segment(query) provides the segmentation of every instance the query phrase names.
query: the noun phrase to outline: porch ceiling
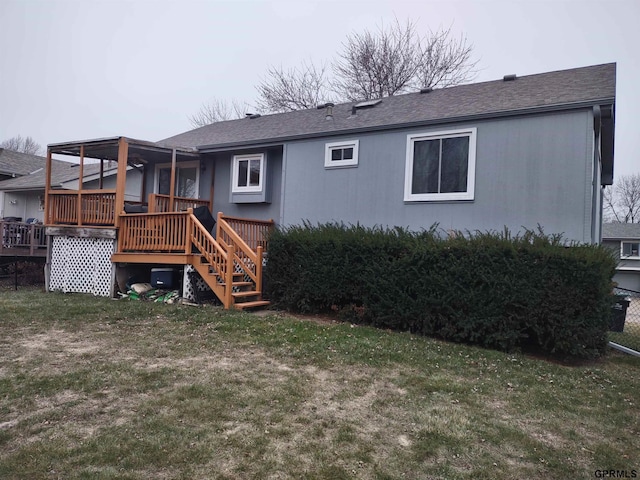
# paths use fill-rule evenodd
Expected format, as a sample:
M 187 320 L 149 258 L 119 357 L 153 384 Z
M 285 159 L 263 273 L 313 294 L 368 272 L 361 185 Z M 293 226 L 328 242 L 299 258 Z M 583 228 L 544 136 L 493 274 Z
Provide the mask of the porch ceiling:
M 125 137 L 113 137 L 107 138 L 71 142 L 55 144 L 50 144 L 48 147 L 51 153 L 74 156 L 80 156 L 81 147 L 84 146 L 84 154 L 85 158 L 89 158 L 118 161 L 118 143 L 120 138 L 124 138 L 128 144 L 128 159 L 130 163 L 148 163 L 165 162 L 171 159 L 172 152 L 172 148 L 164 147 L 152 142 L 133 139 Z M 194 150 L 180 148 L 176 148 L 176 153 L 178 158 L 183 157 L 193 158 L 198 157 L 198 153 Z

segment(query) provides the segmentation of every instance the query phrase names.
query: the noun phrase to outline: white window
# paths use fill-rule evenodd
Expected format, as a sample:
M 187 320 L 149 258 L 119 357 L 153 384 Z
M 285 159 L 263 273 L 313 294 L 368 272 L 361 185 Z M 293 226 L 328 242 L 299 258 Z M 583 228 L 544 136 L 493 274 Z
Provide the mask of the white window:
M 437 201 L 474 200 L 475 166 L 476 138 L 476 128 L 464 129 L 418 134 L 411 134 L 407 136 L 407 144 L 404 197 L 404 201 Z
M 237 155 L 233 157 L 232 188 L 232 193 L 255 192 L 261 192 L 263 189 L 265 170 L 265 159 L 264 154 L 250 154 L 248 155 Z
M 621 242 L 621 257 L 626 258 L 640 258 L 640 242 Z
M 182 162 L 176 164 L 175 185 L 175 196 L 186 198 L 198 198 L 199 190 L 199 162 L 194 161 Z M 167 164 L 160 164 L 156 165 L 155 192 L 159 194 L 170 195 L 171 175 L 171 163 Z
M 331 168 L 353 166 L 358 166 L 358 154 L 359 140 L 352 140 L 350 141 L 345 141 L 329 143 L 325 144 L 325 168 Z

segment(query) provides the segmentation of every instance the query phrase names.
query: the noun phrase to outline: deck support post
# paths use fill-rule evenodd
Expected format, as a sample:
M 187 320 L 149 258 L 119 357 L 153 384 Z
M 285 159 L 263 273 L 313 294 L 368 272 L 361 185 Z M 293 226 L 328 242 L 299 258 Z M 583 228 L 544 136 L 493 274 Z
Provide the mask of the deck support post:
M 126 184 L 126 176 L 128 153 L 128 143 L 124 137 L 120 137 L 118 141 L 118 162 L 117 173 L 116 192 L 114 210 L 115 226 L 119 228 L 120 222 L 120 216 L 122 215 L 124 208 L 124 199 Z
M 52 223 L 51 215 L 49 211 L 50 205 L 49 197 L 49 193 L 51 186 L 52 155 L 51 151 L 48 147 L 47 152 L 46 169 L 45 200 L 44 224 L 48 225 Z
M 186 224 L 185 241 L 185 254 L 188 255 L 191 253 L 192 246 L 191 243 L 191 236 L 193 229 L 193 223 L 192 219 L 193 209 L 188 207 L 187 212 Z
M 227 262 L 225 274 L 225 296 L 224 305 L 225 309 L 230 309 L 232 305 L 233 299 L 232 295 L 233 291 L 233 279 L 234 267 L 235 249 L 233 245 L 229 245 L 227 252 Z
M 258 245 L 256 251 L 257 255 L 257 259 L 255 267 L 256 275 L 256 291 L 260 292 L 260 298 L 262 298 L 262 280 L 263 258 L 263 247 Z
M 173 148 L 172 151 L 171 165 L 170 188 L 169 197 L 170 195 L 169 206 L 169 211 L 174 211 L 175 209 L 174 203 L 175 193 L 176 168 L 177 158 L 177 152 L 175 148 Z
M 80 145 L 80 155 L 79 174 L 78 178 L 77 199 L 77 225 L 80 226 L 82 225 L 82 189 L 84 174 L 84 145 Z

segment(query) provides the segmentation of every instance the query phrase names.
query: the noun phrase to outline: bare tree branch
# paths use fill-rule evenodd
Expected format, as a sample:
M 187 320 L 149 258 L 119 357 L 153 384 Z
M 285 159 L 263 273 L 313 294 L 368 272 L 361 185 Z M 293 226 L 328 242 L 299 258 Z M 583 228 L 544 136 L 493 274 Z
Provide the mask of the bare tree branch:
M 607 220 L 623 223 L 640 223 L 640 174 L 633 174 L 631 175 L 621 176 L 617 182 L 604 192 L 603 205 Z
M 252 108 L 245 101 L 232 100 L 230 103 L 224 100 L 216 99 L 212 99 L 209 103 L 203 104 L 197 113 L 189 117 L 190 122 L 194 128 L 200 127 L 221 121 L 243 118 L 246 112 Z
M 335 75 L 334 88 L 340 96 L 352 100 L 361 100 L 379 98 L 405 92 L 411 80 L 416 74 L 418 66 L 416 62 L 420 55 L 419 40 L 415 30 L 415 24 L 409 21 L 403 26 L 397 21 L 389 28 L 379 27 L 377 32 L 366 31 L 349 35 L 343 45 L 343 49 L 333 67 Z
M 318 67 L 312 63 L 304 62 L 300 68 L 294 68 L 286 71 L 281 67 L 273 67 L 268 70 L 267 77 L 256 87 L 259 94 L 257 106 L 260 111 L 271 113 L 279 113 L 303 109 L 315 108 L 318 104 L 330 100 L 330 96 L 326 74 L 326 66 L 322 65 Z
M 351 101 L 373 99 L 415 91 L 425 87 L 446 87 L 470 81 L 475 77 L 477 62 L 472 61 L 472 47 L 463 35 L 458 39 L 451 38 L 451 27 L 421 36 L 417 31 L 416 24 L 409 20 L 403 25 L 396 18 L 390 27 L 380 26 L 374 31 L 350 34 L 343 43 L 341 51 L 331 65 L 330 73 L 325 65 L 318 66 L 309 61 L 296 68 L 286 70 L 282 67 L 270 67 L 264 79 L 256 87 L 259 95 L 256 106 L 259 113 L 279 113 L 303 109 L 315 108 L 319 103 Z M 225 102 L 215 100 L 208 105 L 203 105 L 200 112 L 189 118 L 195 127 L 235 117 Z
M 450 37 L 450 28 L 436 32 L 432 32 L 420 42 L 420 57 L 418 61 L 418 72 L 413 81 L 414 88 L 438 87 L 442 88 L 468 82 L 474 79 L 477 73 L 475 69 L 478 62 L 472 62 L 471 58 L 473 47 L 467 44 L 467 37 L 461 36 L 458 40 Z
M 441 30 L 422 37 L 417 33 L 415 23 L 409 21 L 402 26 L 397 19 L 390 28 L 380 27 L 377 32 L 367 31 L 350 35 L 343 44 L 343 49 L 333 67 L 335 76 L 334 88 L 340 97 L 354 101 L 378 98 L 414 91 L 426 87 L 443 87 L 455 85 L 472 80 L 476 73 L 474 69 L 478 62 L 471 62 L 472 47 L 463 36 L 456 40 L 451 38 L 451 29 Z
M 29 136 L 24 138 L 20 135 L 18 135 L 0 143 L 0 148 L 5 148 L 5 149 L 33 155 L 40 155 L 43 149 L 33 138 Z

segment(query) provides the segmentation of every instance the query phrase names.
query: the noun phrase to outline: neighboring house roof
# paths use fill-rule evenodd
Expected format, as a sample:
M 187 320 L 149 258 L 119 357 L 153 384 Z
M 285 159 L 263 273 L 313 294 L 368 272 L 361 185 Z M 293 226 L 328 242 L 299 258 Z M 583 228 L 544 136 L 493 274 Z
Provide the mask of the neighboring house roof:
M 500 80 L 431 90 L 427 93 L 412 93 L 383 98 L 377 105 L 353 110 L 359 101 L 336 105 L 329 109 L 325 108 L 311 109 L 218 122 L 165 139 L 157 143 L 168 146 L 197 147 L 202 151 L 263 144 L 280 141 L 394 128 L 487 118 L 540 111 L 614 104 L 616 84 L 616 64 L 606 64 L 519 77 L 511 81 Z
M 46 159 L 40 157 L 42 162 L 35 171 L 30 174 L 2 181 L 0 181 L 0 191 L 10 191 L 41 190 L 45 188 L 46 184 Z M 62 188 L 63 184 L 78 179 L 79 175 L 79 164 L 52 159 L 52 169 L 51 184 L 52 188 Z M 100 168 L 99 164 L 85 164 L 83 172 L 85 180 L 86 178 L 99 173 Z M 115 167 L 110 169 L 104 168 L 105 175 L 114 174 L 117 170 Z
M 640 223 L 604 223 L 602 236 L 604 240 L 613 240 L 636 239 L 640 240 Z
M 17 176 L 27 175 L 36 170 L 43 167 L 45 164 L 46 159 L 40 156 L 22 153 L 2 148 L 0 148 L 0 175 Z

